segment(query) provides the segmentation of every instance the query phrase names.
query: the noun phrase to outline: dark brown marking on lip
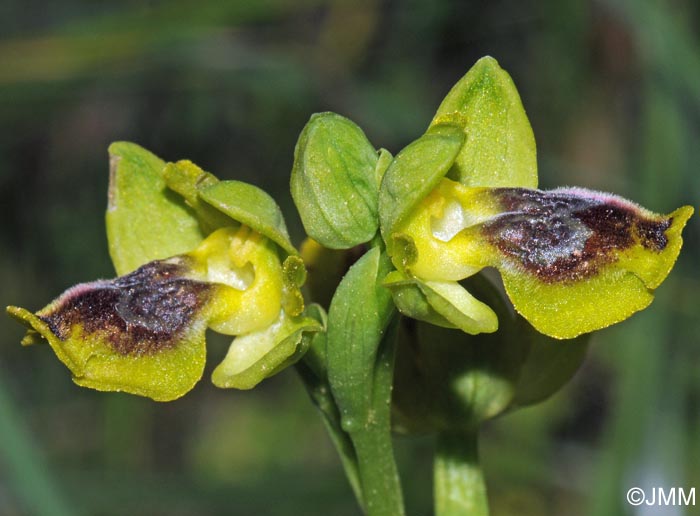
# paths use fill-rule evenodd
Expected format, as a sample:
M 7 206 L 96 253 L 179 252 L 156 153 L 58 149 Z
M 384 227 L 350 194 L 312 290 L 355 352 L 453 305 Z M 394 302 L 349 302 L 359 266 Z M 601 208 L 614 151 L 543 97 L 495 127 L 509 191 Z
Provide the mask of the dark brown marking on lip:
M 112 280 L 83 285 L 67 291 L 51 312 L 39 317 L 46 322 L 53 333 L 63 340 L 67 339 L 74 325 L 81 325 L 85 334 L 101 334 L 113 349 L 121 355 L 133 355 L 154 354 L 162 350 L 174 347 L 209 297 L 211 286 L 206 283 L 182 278 L 182 264 L 163 261 L 153 261 L 129 274 Z
M 484 224 L 483 230 L 489 242 L 544 282 L 567 282 L 589 277 L 597 273 L 602 265 L 614 262 L 617 258 L 615 251 L 628 249 L 638 242 L 645 248 L 657 252 L 663 251 L 667 244 L 666 230 L 671 226 L 671 219 L 654 220 L 643 216 L 637 208 L 620 200 L 609 198 L 593 193 L 588 197 L 581 191 L 558 191 L 550 192 L 513 188 L 492 190 L 505 212 Z
M 636 227 L 638 236 L 642 244 L 645 248 L 657 251 L 663 251 L 668 243 L 668 239 L 665 233 L 668 228 L 670 228 L 673 222 L 673 217 L 659 222 L 642 219 L 638 221 Z

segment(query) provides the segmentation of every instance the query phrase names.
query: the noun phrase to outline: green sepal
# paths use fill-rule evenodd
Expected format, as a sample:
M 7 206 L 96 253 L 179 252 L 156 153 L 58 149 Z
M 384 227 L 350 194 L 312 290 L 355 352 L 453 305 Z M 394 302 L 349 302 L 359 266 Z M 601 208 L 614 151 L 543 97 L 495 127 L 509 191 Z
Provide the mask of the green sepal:
M 465 135 L 461 128 L 455 125 L 446 124 L 433 127 L 426 133 L 403 149 L 394 159 L 384 175 L 379 194 L 379 212 L 381 232 L 391 254 L 393 244 L 391 236 L 399 225 L 436 186 L 447 173 L 465 142 Z
M 498 328 L 498 318 L 495 312 L 487 305 L 476 298 L 457 282 L 445 281 L 426 281 L 418 283 L 428 302 L 434 309 L 438 313 L 459 329 L 471 335 L 482 333 L 494 333 Z
M 59 338 L 43 320 L 25 309 L 8 306 L 8 313 L 22 323 L 43 336 L 48 342 L 59 359 L 71 371 L 73 380 L 77 385 L 103 391 L 118 391 L 149 397 L 156 401 L 169 401 L 179 398 L 192 389 L 203 374 L 206 353 L 205 346 L 206 321 L 201 318 L 194 320 L 186 331 L 173 346 L 153 353 L 123 355 L 114 351 L 107 342 L 107 337 L 98 333 L 84 335 L 80 326 L 74 326 L 71 335 L 64 339 Z
M 492 333 L 498 329 L 498 318 L 495 313 L 490 307 L 478 300 L 457 282 L 443 281 L 423 281 L 409 276 L 399 271 L 392 271 L 384 280 L 383 284 L 390 289 L 396 306 L 403 315 L 439 326 L 447 328 L 458 328 L 467 333 L 474 335 L 481 333 Z
M 196 247 L 204 237 L 194 213 L 179 196 L 167 188 L 161 172 L 165 165 L 161 159 L 136 144 L 125 142 L 117 142 L 110 145 L 110 178 L 106 224 L 110 255 L 118 275 L 123 275 L 150 261 L 184 253 Z
M 334 113 L 320 113 L 313 115 L 302 131 L 296 146 L 290 183 L 291 193 L 308 235 L 324 246 L 333 249 L 343 249 L 367 242 L 374 236 L 378 228 L 377 205 L 378 185 L 376 176 L 382 172 L 377 168 L 378 158 L 377 152 L 357 125 L 348 119 Z
M 218 182 L 204 187 L 198 190 L 199 196 L 202 200 L 236 221 L 248 226 L 277 244 L 289 255 L 298 255 L 297 251 L 291 243 L 281 210 L 272 197 L 261 189 L 255 186 L 243 182 L 232 180 Z
M 305 316 L 290 317 L 282 310 L 277 321 L 265 329 L 239 336 L 233 341 L 225 358 L 215 369 L 212 374 L 212 381 L 217 387 L 224 388 L 251 389 L 264 379 L 277 373 L 299 360 L 311 344 L 311 334 L 322 331 L 324 325 L 314 318 Z
M 407 276 L 400 271 L 393 271 L 386 276 L 382 284 L 390 290 L 395 304 L 398 310 L 404 315 L 413 319 L 424 321 L 431 324 L 447 328 L 456 328 L 456 326 L 435 310 L 428 301 L 423 291 L 418 285 L 419 281 L 413 278 Z
M 492 57 L 484 57 L 478 61 L 451 90 L 440 105 L 430 127 L 446 123 L 456 124 L 462 128 L 467 136 L 467 140 L 456 158 L 449 177 L 467 186 L 512 187 L 537 188 L 536 146 L 533 132 L 516 88 L 511 78 Z
M 162 175 L 168 187 L 183 197 L 188 206 L 193 209 L 199 221 L 204 234 L 208 234 L 219 228 L 232 225 L 231 218 L 203 201 L 198 194 L 200 190 L 219 182 L 218 178 L 212 174 L 203 170 L 189 160 L 181 160 L 175 163 L 167 163 L 162 171 Z

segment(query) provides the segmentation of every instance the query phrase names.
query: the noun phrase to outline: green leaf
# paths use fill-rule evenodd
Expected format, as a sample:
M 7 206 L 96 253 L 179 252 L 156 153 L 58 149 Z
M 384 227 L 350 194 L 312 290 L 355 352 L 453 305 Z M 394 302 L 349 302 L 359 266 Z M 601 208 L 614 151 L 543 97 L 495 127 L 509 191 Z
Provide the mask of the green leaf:
M 222 181 L 206 186 L 199 190 L 199 197 L 204 201 L 226 215 L 265 236 L 274 242 L 290 255 L 299 254 L 291 243 L 281 210 L 272 197 L 261 189 L 252 185 L 238 181 Z
M 460 81 L 455 85 L 442 102 L 430 126 L 447 123 L 457 124 L 464 130 L 467 139 L 455 161 L 450 177 L 467 186 L 485 186 L 498 187 L 515 186 L 531 188 L 537 188 L 536 148 L 534 136 L 516 88 L 508 74 L 500 68 L 496 60 L 490 57 L 484 57 L 478 61 Z
M 349 248 L 369 241 L 377 231 L 378 224 L 377 211 L 378 177 L 382 170 L 376 170 L 378 159 L 377 153 L 360 128 L 350 120 L 334 113 L 320 113 L 312 116 L 302 131 L 296 146 L 290 184 L 292 195 L 308 235 L 326 247 L 334 249 Z
M 165 163 L 150 152 L 135 144 L 126 142 L 116 142 L 109 146 L 110 160 L 110 174 L 109 197 L 106 221 L 110 255 L 118 275 L 123 275 L 150 261 L 184 253 L 196 247 L 204 236 L 192 211 L 178 195 L 167 189 L 161 173 Z
M 436 186 L 449 170 L 465 141 L 464 132 L 456 125 L 440 125 L 431 128 L 428 132 L 402 150 L 394 159 L 384 175 L 379 195 L 379 212 L 381 231 L 391 253 L 391 236 L 399 225 Z
M 303 356 L 311 343 L 310 333 L 322 331 L 324 326 L 312 317 L 288 317 L 283 310 L 277 322 L 262 330 L 237 337 L 232 343 L 224 360 L 217 366 L 212 375 L 212 381 L 217 387 L 226 388 L 250 389 L 266 378 L 273 375 L 296 362 Z

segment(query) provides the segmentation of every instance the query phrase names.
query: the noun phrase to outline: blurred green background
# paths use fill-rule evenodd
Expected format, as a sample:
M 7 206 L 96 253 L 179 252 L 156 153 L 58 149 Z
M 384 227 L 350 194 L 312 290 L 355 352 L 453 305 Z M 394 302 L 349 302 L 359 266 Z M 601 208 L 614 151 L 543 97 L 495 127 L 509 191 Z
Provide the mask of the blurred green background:
M 576 185 L 618 193 L 660 213 L 700 201 L 700 4 L 696 0 L 518 1 L 319 0 L 191 1 L 2 0 L 0 16 L 0 303 L 38 309 L 72 284 L 113 275 L 107 251 L 103 215 L 106 203 L 108 143 L 122 139 L 135 141 L 169 161 L 187 157 L 221 177 L 249 181 L 269 191 L 283 207 L 297 245 L 303 236 L 287 187 L 296 137 L 311 113 L 330 109 L 357 121 L 374 144 L 396 151 L 423 132 L 442 97 L 479 57 L 490 53 L 514 77 L 537 138 L 541 186 Z M 66 370 L 47 347 L 21 348 L 22 327 L 0 316 L 0 515 L 350 515 L 359 514 L 330 442 L 298 379 L 291 370 L 248 392 L 216 390 L 207 378 L 228 343 L 214 339 L 206 379 L 184 398 L 165 405 L 126 395 L 100 393 L 74 387 Z M 481 448 L 494 516 L 635 514 L 623 499 L 629 487 L 700 487 L 700 226 L 697 215 L 690 221 L 681 258 L 650 309 L 594 336 L 587 363 L 567 388 L 540 406 L 500 418 L 486 427 Z M 399 439 L 396 443 L 410 515 L 431 515 L 431 439 Z M 666 515 L 697 514 L 696 508 L 677 507 Z

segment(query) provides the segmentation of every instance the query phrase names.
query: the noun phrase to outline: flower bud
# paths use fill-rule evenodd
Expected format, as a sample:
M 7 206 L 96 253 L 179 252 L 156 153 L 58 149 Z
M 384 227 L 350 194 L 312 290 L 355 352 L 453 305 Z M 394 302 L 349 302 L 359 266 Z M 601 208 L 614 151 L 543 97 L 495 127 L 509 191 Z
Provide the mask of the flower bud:
M 370 241 L 378 229 L 377 198 L 380 178 L 388 160 L 380 160 L 377 152 L 357 125 L 342 116 L 332 113 L 320 113 L 312 116 L 302 132 L 296 145 L 290 186 L 292 195 L 308 235 L 323 246 L 334 249 L 345 249 Z

